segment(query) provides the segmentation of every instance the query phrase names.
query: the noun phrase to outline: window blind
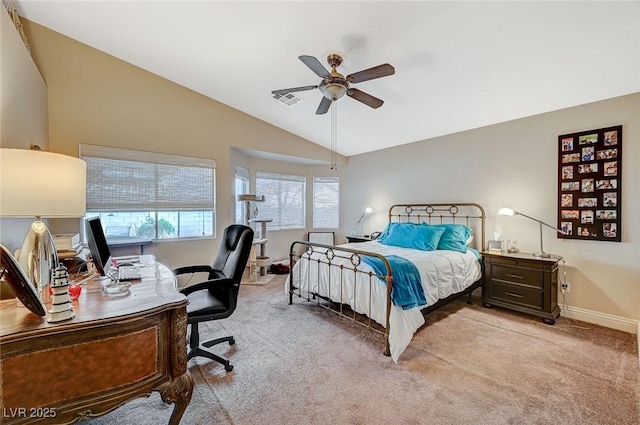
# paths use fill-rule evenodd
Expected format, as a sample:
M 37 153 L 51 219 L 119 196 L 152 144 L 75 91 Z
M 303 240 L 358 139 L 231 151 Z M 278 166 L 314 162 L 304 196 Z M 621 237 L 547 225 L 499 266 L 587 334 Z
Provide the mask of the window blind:
M 258 218 L 271 219 L 274 221 L 267 223 L 267 229 L 271 230 L 286 229 L 297 229 L 305 227 L 305 198 L 306 176 L 300 176 L 261 172 L 256 172 L 256 195 L 265 195 L 265 201 L 258 204 Z
M 313 227 L 318 228 L 337 229 L 339 226 L 339 177 L 335 176 L 326 176 L 320 177 L 313 177 Z
M 87 162 L 87 210 L 93 212 L 126 211 L 192 211 L 215 210 L 215 160 L 91 145 L 80 144 L 80 157 Z

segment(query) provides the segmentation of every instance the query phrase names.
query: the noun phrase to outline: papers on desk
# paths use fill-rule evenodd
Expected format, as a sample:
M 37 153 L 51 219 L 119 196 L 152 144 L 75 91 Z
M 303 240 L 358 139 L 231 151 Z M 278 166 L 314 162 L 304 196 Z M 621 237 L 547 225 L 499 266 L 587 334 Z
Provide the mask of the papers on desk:
M 60 234 L 52 235 L 54 244 L 56 248 L 56 250 L 60 251 L 69 250 L 75 250 L 80 244 L 80 235 L 76 233 L 77 234 Z

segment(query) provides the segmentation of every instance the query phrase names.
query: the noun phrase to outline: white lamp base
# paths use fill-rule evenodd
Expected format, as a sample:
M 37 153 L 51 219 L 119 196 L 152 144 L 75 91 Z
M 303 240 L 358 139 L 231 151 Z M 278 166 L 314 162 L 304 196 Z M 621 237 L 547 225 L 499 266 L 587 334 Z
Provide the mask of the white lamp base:
M 51 296 L 49 292 L 49 286 L 51 282 L 51 272 L 57 265 L 58 261 L 56 249 L 51 235 L 45 223 L 41 221 L 40 217 L 36 217 L 36 219 L 31 225 L 25 237 L 18 259 L 20 265 L 34 286 L 43 303 L 47 303 L 51 300 Z

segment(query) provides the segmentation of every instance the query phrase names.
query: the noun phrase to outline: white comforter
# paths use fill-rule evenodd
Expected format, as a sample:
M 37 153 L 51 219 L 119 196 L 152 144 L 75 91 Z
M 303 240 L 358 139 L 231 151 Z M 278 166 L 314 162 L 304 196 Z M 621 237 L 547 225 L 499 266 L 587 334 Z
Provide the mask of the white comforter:
M 369 242 L 340 245 L 349 248 L 377 253 L 385 256 L 396 255 L 406 258 L 415 264 L 419 272 L 427 303 L 422 306 L 405 310 L 392 304 L 390 318 L 389 340 L 392 359 L 397 362 L 399 357 L 409 344 L 415 331 L 426 322 L 420 310 L 451 294 L 461 292 L 481 277 L 481 266 L 474 252 L 470 249 L 464 254 L 448 250 L 425 251 L 383 245 L 374 240 Z M 386 326 L 386 286 L 379 278 L 373 278 L 371 307 L 369 307 L 369 278 L 366 274 L 341 271 L 336 267 L 332 267 L 330 280 L 328 266 L 322 263 L 320 268 L 314 261 L 309 268 L 309 261 L 303 259 L 296 263 L 293 269 L 295 284 L 303 293 L 307 291 L 330 297 L 333 301 L 346 304 L 359 313 L 366 314 L 382 326 Z M 346 269 L 353 267 L 349 260 L 333 259 L 332 264 L 344 264 Z M 357 268 L 367 272 L 372 270 L 370 266 L 363 262 Z M 289 291 L 289 278 L 284 288 Z M 316 258 L 322 253 L 314 253 L 312 258 Z M 338 285 L 342 278 L 343 286 Z

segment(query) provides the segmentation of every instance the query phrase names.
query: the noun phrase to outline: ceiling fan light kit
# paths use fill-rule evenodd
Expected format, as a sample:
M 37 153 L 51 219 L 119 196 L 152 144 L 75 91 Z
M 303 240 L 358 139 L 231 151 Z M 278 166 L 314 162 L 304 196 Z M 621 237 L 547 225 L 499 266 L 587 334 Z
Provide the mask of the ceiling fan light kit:
M 334 101 L 344 96 L 348 89 L 348 85 L 344 85 L 337 81 L 331 81 L 334 79 L 326 79 L 320 84 L 319 88 L 325 97 L 332 101 Z
M 328 110 L 332 102 L 342 98 L 345 94 L 350 97 L 372 108 L 379 108 L 384 103 L 382 100 L 360 90 L 354 88 L 350 88 L 350 84 L 357 83 L 392 75 L 396 72 L 392 65 L 386 64 L 380 65 L 351 74 L 345 77 L 335 69 L 341 65 L 343 60 L 341 56 L 337 54 L 328 54 L 327 61 L 331 68 L 329 72 L 315 57 L 306 55 L 299 56 L 299 59 L 317 75 L 323 79 L 318 85 L 313 85 L 284 89 L 274 90 L 271 94 L 277 94 L 284 95 L 292 92 L 310 90 L 318 88 L 324 96 L 316 112 L 317 115 L 325 114 Z
M 346 95 L 374 109 L 381 107 L 384 101 L 360 90 L 350 87 L 350 85 L 395 74 L 395 69 L 387 63 L 351 74 L 345 77 L 335 69 L 342 64 L 343 59 L 339 54 L 328 54 L 327 61 L 331 68 L 329 72 L 315 57 L 306 55 L 299 56 L 300 60 L 317 75 L 323 80 L 317 85 L 312 85 L 271 91 L 273 95 L 289 96 L 292 92 L 310 90 L 318 88 L 324 95 L 316 111 L 317 115 L 325 114 L 333 104 L 331 122 L 331 170 L 337 171 L 337 155 L 336 151 L 337 141 L 337 103 L 333 103 Z

